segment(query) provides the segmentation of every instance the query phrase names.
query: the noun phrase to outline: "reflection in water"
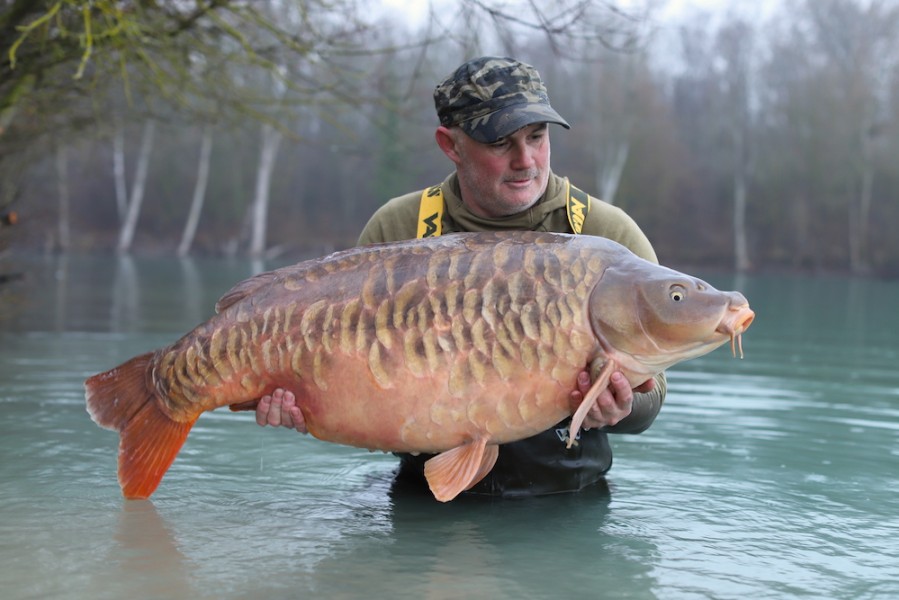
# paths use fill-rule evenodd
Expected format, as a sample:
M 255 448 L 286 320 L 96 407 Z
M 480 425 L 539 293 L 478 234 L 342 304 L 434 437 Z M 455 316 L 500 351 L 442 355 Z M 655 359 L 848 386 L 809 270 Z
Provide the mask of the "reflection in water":
M 116 577 L 117 582 L 128 581 L 128 588 L 141 590 L 142 597 L 167 598 L 188 598 L 197 597 L 190 587 L 188 564 L 184 556 L 178 549 L 170 528 L 158 513 L 151 500 L 138 501 L 125 501 L 119 516 L 115 540 L 117 544 L 112 548 L 107 561 L 119 567 Z
M 482 597 L 551 597 L 555 589 L 571 589 L 587 571 L 595 584 L 596 563 L 602 560 L 605 550 L 600 543 L 591 547 L 591 556 L 584 556 L 578 550 L 587 539 L 594 543 L 604 539 L 601 533 L 610 500 L 609 489 L 604 481 L 579 493 L 519 501 L 465 496 L 445 505 L 436 505 L 425 490 L 400 482 L 393 484 L 390 494 L 392 526 L 391 541 L 401 549 L 399 557 L 403 560 L 400 573 L 416 578 L 421 598 Z M 388 555 L 382 568 L 389 571 L 397 556 Z M 632 568 L 623 568 L 630 576 Z
M 67 254 L 63 254 L 59 258 L 54 271 L 56 284 L 55 319 L 55 331 L 60 332 L 65 330 L 65 326 L 67 319 L 67 307 L 68 297 L 67 292 L 69 273 L 69 258 Z
M 611 495 L 605 481 L 579 493 L 521 500 L 503 500 L 463 495 L 448 504 L 437 503 L 425 489 L 407 483 L 390 481 L 387 506 L 380 509 L 386 513 L 390 526 L 388 532 L 367 530 L 358 511 L 346 521 L 355 526 L 346 530 L 338 551 L 325 555 L 308 575 L 304 587 L 310 591 L 325 589 L 339 597 L 390 597 L 400 589 L 410 597 L 434 599 L 469 597 L 552 597 L 578 590 L 602 589 L 601 581 L 608 580 L 611 587 L 619 587 L 624 580 L 632 597 L 653 598 L 650 564 L 634 558 L 653 554 L 649 548 L 623 552 L 620 538 L 603 532 Z M 375 481 L 371 490 L 354 492 L 342 506 L 365 506 L 361 497 L 379 491 Z
M 437 599 L 467 597 L 551 597 L 575 589 L 590 589 L 607 579 L 612 587 L 625 580 L 632 598 L 654 598 L 651 564 L 644 559 L 656 552 L 650 547 L 604 533 L 611 495 L 605 482 L 578 493 L 527 500 L 505 500 L 463 496 L 447 504 L 436 503 L 426 490 L 395 482 L 390 471 L 354 478 L 354 485 L 327 499 L 320 490 L 298 490 L 291 498 L 281 486 L 252 501 L 238 501 L 234 505 L 205 504 L 202 494 L 176 502 L 160 500 L 170 518 L 163 518 L 152 501 L 123 501 L 115 536 L 107 561 L 111 589 L 141 589 L 144 596 L 174 598 L 217 597 L 249 597 L 316 594 L 331 598 L 394 597 Z M 325 480 L 312 485 L 328 487 Z
M 111 293 L 110 321 L 109 326 L 111 331 L 115 332 L 127 330 L 130 323 L 137 321 L 140 304 L 141 287 L 134 259 L 129 255 L 121 255 L 116 258 L 115 273 Z
M 193 257 L 183 257 L 178 260 L 181 270 L 183 285 L 184 303 L 186 308 L 185 312 L 185 316 L 187 320 L 198 324 L 208 318 L 211 307 L 203 306 L 204 294 L 203 296 L 202 282 L 199 270 Z
M 221 295 L 235 284 L 260 272 L 280 266 L 259 260 L 226 262 L 188 257 L 181 259 L 138 258 L 130 255 L 94 257 L 55 255 L 31 261 L 23 259 L 23 269 L 29 273 L 23 281 L 5 286 L 0 308 L 0 327 L 22 331 L 56 331 L 134 332 L 148 329 L 173 333 L 182 333 L 213 315 L 215 303 Z

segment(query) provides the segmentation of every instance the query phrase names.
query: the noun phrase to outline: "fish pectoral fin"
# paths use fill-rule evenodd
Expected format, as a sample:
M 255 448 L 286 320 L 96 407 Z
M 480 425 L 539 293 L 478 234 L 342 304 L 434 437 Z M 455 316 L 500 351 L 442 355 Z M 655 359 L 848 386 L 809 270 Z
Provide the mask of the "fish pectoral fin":
M 492 444 L 486 446 L 480 464 L 479 470 L 471 480 L 471 483 L 463 491 L 470 489 L 482 480 L 492 469 L 497 461 L 499 450 L 498 445 Z
M 603 366 L 595 380 L 572 417 L 566 447 L 571 448 L 590 409 L 593 405 L 599 395 L 609 384 L 611 375 L 617 367 L 616 363 L 609 359 Z
M 442 502 L 450 501 L 462 492 L 472 487 L 487 475 L 493 467 L 497 459 L 499 450 L 497 445 L 493 444 L 488 445 L 488 439 L 484 437 L 444 452 L 426 461 L 424 468 L 425 475 L 429 486 L 436 499 Z

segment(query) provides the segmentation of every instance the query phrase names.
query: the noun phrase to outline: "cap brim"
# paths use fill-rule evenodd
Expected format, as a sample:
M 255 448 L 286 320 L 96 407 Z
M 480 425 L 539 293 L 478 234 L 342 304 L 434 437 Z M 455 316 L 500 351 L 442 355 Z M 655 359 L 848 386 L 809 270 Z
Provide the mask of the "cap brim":
M 570 129 L 570 125 L 549 105 L 537 103 L 528 103 L 503 108 L 487 115 L 461 122 L 459 126 L 472 138 L 481 143 L 492 143 L 515 132 L 522 128 L 535 123 L 554 123 Z

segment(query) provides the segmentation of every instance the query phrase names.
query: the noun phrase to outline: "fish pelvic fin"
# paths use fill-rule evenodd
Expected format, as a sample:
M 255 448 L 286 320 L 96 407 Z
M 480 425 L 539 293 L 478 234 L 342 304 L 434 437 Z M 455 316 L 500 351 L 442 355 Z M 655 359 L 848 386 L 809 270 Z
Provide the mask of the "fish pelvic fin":
M 586 394 L 572 417 L 569 427 L 569 432 L 566 447 L 571 448 L 575 441 L 588 412 L 601 392 L 607 387 L 610 381 L 611 375 L 617 367 L 616 362 L 609 360 L 604 364 L 595 380 Z
M 229 409 L 233 412 L 248 411 L 254 411 L 258 408 L 259 400 L 258 398 L 253 400 L 242 402 L 237 403 L 229 405 Z
M 450 501 L 464 491 L 471 488 L 487 475 L 493 467 L 498 457 L 499 449 L 497 445 L 488 443 L 487 437 L 483 437 L 439 454 L 427 461 L 424 466 L 424 472 L 430 488 L 436 499 L 442 502 Z
M 134 358 L 111 370 L 91 377 L 85 383 L 87 410 L 94 422 L 103 427 L 117 431 L 120 435 L 118 462 L 118 480 L 124 496 L 130 499 L 146 499 L 153 493 L 180 450 L 197 418 L 184 422 L 174 421 L 162 408 L 156 392 L 149 384 L 148 372 L 154 353 L 148 353 Z

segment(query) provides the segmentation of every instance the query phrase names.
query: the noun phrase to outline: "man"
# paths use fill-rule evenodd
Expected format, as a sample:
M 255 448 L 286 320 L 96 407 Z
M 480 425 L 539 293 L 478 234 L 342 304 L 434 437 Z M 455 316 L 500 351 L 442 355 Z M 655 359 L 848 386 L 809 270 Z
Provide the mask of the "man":
M 528 230 L 588 234 L 614 239 L 645 259 L 658 262 L 651 245 L 634 221 L 619 209 L 587 196 L 550 171 L 550 145 L 548 123 L 570 126 L 551 106 L 544 86 L 534 67 L 508 58 L 485 57 L 466 62 L 435 88 L 434 97 L 440 124 L 435 133 L 437 145 L 455 165 L 455 171 L 439 185 L 392 199 L 376 212 L 360 234 L 359 245 L 467 231 Z M 667 388 L 663 373 L 632 390 L 623 374 L 616 373 L 589 413 L 578 444 L 566 450 L 567 421 L 535 437 L 502 446 L 494 469 L 468 493 L 513 496 L 575 491 L 600 480 L 611 465 L 612 454 L 606 433 L 640 433 L 651 425 L 660 408 Z M 287 426 L 305 432 L 304 420 L 291 392 L 277 389 L 272 395 L 262 398 L 256 411 L 259 425 Z M 401 455 L 400 478 L 421 479 L 425 456 Z M 590 387 L 590 373 L 582 371 L 570 398 L 575 406 Z

